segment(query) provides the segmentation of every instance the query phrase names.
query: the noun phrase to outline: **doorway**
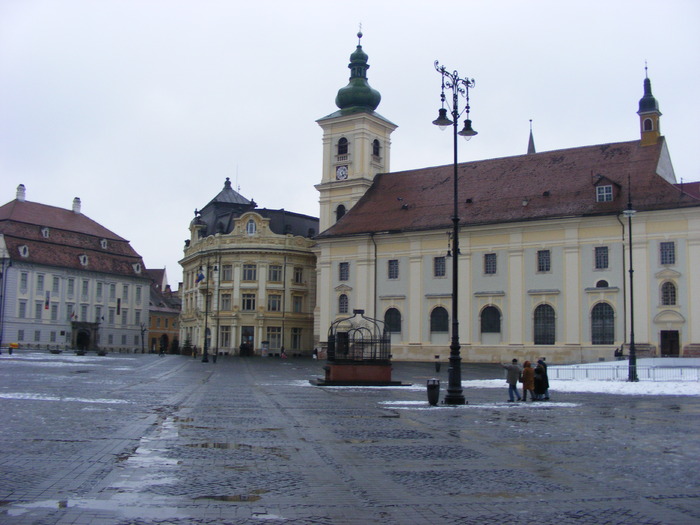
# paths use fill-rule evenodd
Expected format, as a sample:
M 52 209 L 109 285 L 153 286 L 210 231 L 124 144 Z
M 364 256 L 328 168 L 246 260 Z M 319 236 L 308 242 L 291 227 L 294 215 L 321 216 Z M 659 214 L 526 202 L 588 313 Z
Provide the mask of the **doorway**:
M 661 356 L 672 357 L 678 357 L 680 348 L 679 341 L 679 332 L 675 330 L 662 330 L 660 333 L 660 340 Z

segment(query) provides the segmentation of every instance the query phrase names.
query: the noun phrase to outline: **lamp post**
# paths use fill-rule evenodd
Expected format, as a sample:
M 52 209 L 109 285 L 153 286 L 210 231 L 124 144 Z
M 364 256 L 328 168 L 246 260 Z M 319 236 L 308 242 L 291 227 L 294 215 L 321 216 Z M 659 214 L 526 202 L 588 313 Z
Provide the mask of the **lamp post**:
M 452 220 L 453 224 L 452 237 L 452 328 L 448 374 L 448 384 L 447 393 L 444 399 L 444 404 L 457 405 L 462 405 L 466 403 L 461 384 L 461 366 L 458 313 L 458 271 L 459 237 L 458 194 L 458 135 L 469 140 L 478 133 L 472 129 L 469 117 L 470 106 L 469 101 L 469 89 L 475 86 L 475 79 L 461 78 L 457 71 L 450 72 L 436 60 L 435 68 L 441 76 L 441 107 L 438 118 L 432 122 L 443 130 L 452 124 L 453 132 L 453 213 Z M 445 88 L 452 91 L 451 121 L 447 116 Z M 458 122 L 462 113 L 466 114 L 463 130 L 458 131 Z M 459 106 L 459 95 L 464 97 L 466 101 L 464 108 L 460 113 Z
M 634 330 L 634 311 L 633 264 L 632 233 L 632 218 L 637 211 L 632 208 L 631 189 L 628 189 L 628 200 L 627 207 L 622 213 L 628 219 L 629 273 L 630 299 L 630 344 L 629 348 L 628 379 L 629 382 L 638 382 L 636 362 L 636 352 Z
M 218 266 L 212 266 L 206 265 L 206 277 L 202 273 L 202 268 L 200 268 L 198 280 L 201 276 L 205 280 L 203 289 L 204 293 L 205 311 L 204 338 L 202 362 L 207 363 L 209 362 L 208 353 L 208 327 L 209 305 L 209 295 L 208 291 L 209 287 L 209 278 L 210 270 L 218 270 Z

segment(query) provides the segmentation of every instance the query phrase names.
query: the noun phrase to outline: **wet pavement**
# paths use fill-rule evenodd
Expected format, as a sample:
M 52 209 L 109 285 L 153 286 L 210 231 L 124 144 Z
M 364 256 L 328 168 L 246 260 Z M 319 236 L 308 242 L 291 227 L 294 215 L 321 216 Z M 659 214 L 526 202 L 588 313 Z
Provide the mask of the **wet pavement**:
M 307 359 L 219 358 L 216 364 L 185 357 L 146 355 L 73 356 L 35 353 L 0 357 L 0 523 L 7 524 L 377 524 L 695 524 L 700 522 L 700 398 L 553 393 L 551 402 L 506 404 L 507 389 L 466 389 L 467 407 L 428 406 L 425 380 L 438 376 L 444 395 L 447 379 L 446 365 L 438 375 L 430 363 L 395 363 L 393 378 L 415 386 L 383 388 L 317 387 L 308 382 L 322 375 L 323 362 Z M 503 377 L 498 366 L 463 364 L 463 380 Z

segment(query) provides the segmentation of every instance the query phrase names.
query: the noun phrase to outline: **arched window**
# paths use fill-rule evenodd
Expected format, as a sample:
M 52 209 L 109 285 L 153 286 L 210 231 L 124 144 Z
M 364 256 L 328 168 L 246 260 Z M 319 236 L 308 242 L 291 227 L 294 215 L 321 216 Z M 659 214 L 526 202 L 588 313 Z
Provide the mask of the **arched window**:
M 555 315 L 554 310 L 549 304 L 541 304 L 535 309 L 534 316 L 534 344 L 539 345 L 550 345 L 555 343 Z
M 338 303 L 338 309 L 339 313 L 348 313 L 349 305 L 349 303 L 348 298 L 346 294 L 342 294 L 339 296 Z
M 441 307 L 437 307 L 433 309 L 430 315 L 430 329 L 431 333 L 436 332 L 448 332 L 448 314 L 445 308 Z
M 643 121 L 643 125 L 644 131 L 652 131 L 653 129 L 653 123 L 652 119 L 648 118 Z
M 481 317 L 481 333 L 501 333 L 501 317 L 499 309 L 493 306 L 487 306 L 482 310 Z
M 378 140 L 376 139 L 375 139 L 372 144 L 373 150 L 373 156 L 378 157 L 380 154 L 380 144 Z
M 661 291 L 662 305 L 666 306 L 677 305 L 677 290 L 675 284 L 671 282 L 664 282 L 661 287 Z
M 248 235 L 254 235 L 256 231 L 256 224 L 254 220 L 250 219 L 247 223 L 246 227 L 246 231 Z
M 343 137 L 343 138 L 339 139 L 338 144 L 338 155 L 347 155 L 348 151 L 348 143 L 347 139 Z
M 599 280 L 598 282 L 597 280 L 596 287 L 599 288 L 605 288 L 609 287 L 609 283 L 605 280 Z
M 394 308 L 391 308 L 386 311 L 384 319 L 385 324 L 388 331 L 394 333 L 401 333 L 401 315 L 398 309 Z
M 595 305 L 592 310 L 591 315 L 591 336 L 592 344 L 614 344 L 614 310 L 610 304 L 603 302 Z
M 342 218 L 345 214 L 346 213 L 346 209 L 344 205 L 340 204 L 336 209 L 336 222 Z

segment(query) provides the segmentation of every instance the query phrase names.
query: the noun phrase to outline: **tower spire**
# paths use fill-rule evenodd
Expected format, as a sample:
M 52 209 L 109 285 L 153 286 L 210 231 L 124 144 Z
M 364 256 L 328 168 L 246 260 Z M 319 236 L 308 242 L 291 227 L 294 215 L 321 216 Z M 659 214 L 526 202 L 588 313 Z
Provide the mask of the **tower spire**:
M 648 68 L 645 60 L 645 68 L 644 91 L 643 97 L 639 101 L 639 106 L 638 113 L 640 120 L 640 124 L 641 142 L 643 146 L 652 145 L 657 143 L 660 136 L 660 127 L 659 122 L 661 114 L 658 103 L 652 93 L 651 82 L 648 76 Z
M 368 59 L 368 55 L 362 50 L 361 39 L 363 36 L 360 25 L 360 31 L 357 32 L 358 42 L 356 49 L 351 55 L 348 67 L 351 71 L 351 74 L 348 85 L 340 89 L 337 94 L 335 102 L 338 107 L 342 110 L 356 109 L 362 109 L 373 111 L 377 108 L 381 100 L 381 94 L 377 91 L 369 86 L 366 73 L 369 68 Z
M 530 119 L 530 130 L 527 154 L 535 154 L 536 152 L 533 134 L 532 127 L 532 119 Z

